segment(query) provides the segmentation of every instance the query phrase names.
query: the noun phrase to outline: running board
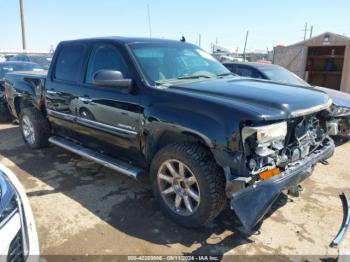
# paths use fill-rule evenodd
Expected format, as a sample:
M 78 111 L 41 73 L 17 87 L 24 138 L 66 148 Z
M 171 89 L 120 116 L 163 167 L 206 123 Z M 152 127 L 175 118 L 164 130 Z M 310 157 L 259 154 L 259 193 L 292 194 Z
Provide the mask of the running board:
M 144 174 L 143 170 L 124 162 L 97 152 L 93 150 L 72 142 L 66 139 L 57 136 L 49 137 L 49 142 L 55 145 L 63 148 L 69 151 L 88 159 L 100 164 L 111 169 L 129 176 L 139 180 Z

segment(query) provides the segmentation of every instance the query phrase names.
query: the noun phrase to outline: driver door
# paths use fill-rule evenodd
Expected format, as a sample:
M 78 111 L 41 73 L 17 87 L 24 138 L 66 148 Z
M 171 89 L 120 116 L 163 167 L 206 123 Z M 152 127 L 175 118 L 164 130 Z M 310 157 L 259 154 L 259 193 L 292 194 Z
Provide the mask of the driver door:
M 125 78 L 130 78 L 129 69 L 117 47 L 111 44 L 101 44 L 93 45 L 87 66 L 85 78 L 80 90 L 76 110 L 77 120 L 79 133 L 81 133 L 83 142 L 91 147 L 118 157 L 126 155 L 130 150 L 135 152 L 127 155 L 133 157 L 139 155 L 139 151 L 140 114 L 142 110 L 139 105 L 139 96 L 136 94 L 124 94 L 121 89 L 115 87 L 101 86 L 94 85 L 93 77 L 96 72 L 103 69 L 120 71 Z

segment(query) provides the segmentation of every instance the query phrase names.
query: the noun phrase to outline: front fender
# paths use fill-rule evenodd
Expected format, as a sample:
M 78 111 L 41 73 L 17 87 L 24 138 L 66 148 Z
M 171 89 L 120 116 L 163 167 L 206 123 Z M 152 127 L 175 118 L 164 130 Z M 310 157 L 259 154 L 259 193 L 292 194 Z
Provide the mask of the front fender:
M 144 128 L 144 133 L 148 135 L 145 144 L 146 155 L 153 155 L 153 153 L 165 133 L 170 134 L 166 141 L 175 142 L 179 139 L 195 138 L 205 144 L 211 151 L 217 163 L 224 169 L 227 167 L 235 169 L 239 172 L 242 160 L 242 153 L 239 146 L 239 123 L 236 123 L 236 126 L 230 126 L 219 116 L 223 116 L 225 112 L 216 112 L 213 110 L 193 110 L 182 104 L 181 107 L 170 103 L 152 105 L 145 110 L 143 118 Z

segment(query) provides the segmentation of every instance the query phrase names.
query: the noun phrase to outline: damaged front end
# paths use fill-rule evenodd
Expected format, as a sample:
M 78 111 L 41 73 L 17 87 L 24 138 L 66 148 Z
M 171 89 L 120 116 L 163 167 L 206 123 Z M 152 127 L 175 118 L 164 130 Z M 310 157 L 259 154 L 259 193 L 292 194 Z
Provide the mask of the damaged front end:
M 305 116 L 299 116 L 289 120 L 268 125 L 261 125 L 255 124 L 245 125 L 242 129 L 242 138 L 246 161 L 246 169 L 249 175 L 243 179 L 235 177 L 231 179 L 228 183 L 236 184 L 240 183 L 241 187 L 233 186 L 231 192 L 228 192 L 231 198 L 231 209 L 234 210 L 242 225 L 242 231 L 249 234 L 270 209 L 272 205 L 279 196 L 282 190 L 297 186 L 302 181 L 312 173 L 314 167 L 318 162 L 323 161 L 331 157 L 334 151 L 334 144 L 332 139 L 327 135 L 325 126 L 319 113 Z

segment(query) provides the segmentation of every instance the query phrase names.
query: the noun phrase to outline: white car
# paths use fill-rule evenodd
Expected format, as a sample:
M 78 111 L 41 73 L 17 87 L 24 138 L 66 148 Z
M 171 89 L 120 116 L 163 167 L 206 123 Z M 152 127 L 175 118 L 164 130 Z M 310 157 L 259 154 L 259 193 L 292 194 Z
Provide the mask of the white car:
M 21 184 L 13 172 L 1 165 L 0 166 L 0 262 L 6 261 L 10 262 L 24 261 L 28 262 L 39 261 L 39 246 L 36 228 L 30 204 L 25 192 Z

